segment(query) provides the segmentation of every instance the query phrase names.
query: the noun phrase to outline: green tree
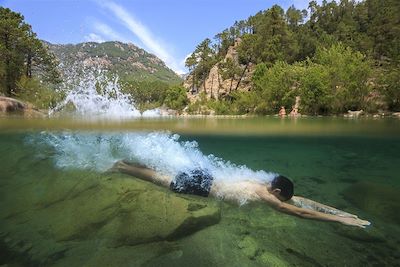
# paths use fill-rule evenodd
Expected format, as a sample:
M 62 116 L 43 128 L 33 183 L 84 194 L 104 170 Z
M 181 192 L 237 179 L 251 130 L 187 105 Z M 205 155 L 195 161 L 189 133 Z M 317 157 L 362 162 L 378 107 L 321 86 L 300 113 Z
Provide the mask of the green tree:
M 186 89 L 182 86 L 172 86 L 167 90 L 166 95 L 166 97 L 164 103 L 166 106 L 172 109 L 180 111 L 188 104 L 188 101 L 186 93 Z
M 305 10 L 300 10 L 296 9 L 294 5 L 293 5 L 289 7 L 286 12 L 286 21 L 290 28 L 295 29 L 301 24 L 304 22 L 304 18 L 307 17 L 307 11 Z
M 218 56 L 213 57 L 213 62 L 218 61 L 223 76 L 232 80 L 238 79 L 237 89 L 244 74 L 251 64 L 258 64 L 253 74 L 253 86 L 248 98 L 244 97 L 231 87 L 229 98 L 232 107 L 225 109 L 225 103 L 221 106 L 224 111 L 254 110 L 250 112 L 264 113 L 275 112 L 280 105 L 289 106 L 295 94 L 303 96 L 303 112 L 314 114 L 340 113 L 358 109 L 370 110 L 372 98 L 378 101 L 383 97 L 391 110 L 397 110 L 397 78 L 400 55 L 400 2 L 396 0 L 359 0 L 324 1 L 310 1 L 308 10 L 299 10 L 293 5 L 285 11 L 277 5 L 251 16 L 246 20 L 237 22 L 231 27 L 216 36 L 215 52 Z M 221 62 L 236 37 L 243 39 L 237 50 L 241 73 L 235 71 L 233 62 Z M 204 73 L 207 68 L 195 68 Z M 381 107 L 385 104 L 376 103 L 372 105 Z M 308 14 L 310 20 L 304 21 Z M 383 77 L 377 79 L 382 71 Z M 249 99 L 254 102 L 250 106 Z
M 197 65 L 196 72 L 198 75 L 199 79 L 203 82 L 204 89 L 205 91 L 205 81 L 208 76 L 210 70 L 215 63 L 215 59 L 213 51 L 210 46 L 211 44 L 211 40 L 207 38 L 205 40 L 198 45 L 195 51 L 199 58 L 199 64 Z
M 255 92 L 260 99 L 261 103 L 265 102 L 264 106 L 267 112 L 277 112 L 281 106 L 290 107 L 295 104 L 295 96 L 298 94 L 297 89 L 297 83 L 304 70 L 300 64 L 291 65 L 283 61 L 277 61 L 273 66 L 269 68 L 264 64 L 258 64 L 253 77 L 253 81 L 255 88 Z
M 198 60 L 196 55 L 197 54 L 193 53 L 185 60 L 185 66 L 189 69 L 189 73 L 191 73 L 192 77 L 192 86 L 191 91 L 193 92 L 197 91 L 196 80 L 196 71 L 195 71 L 198 64 Z
M 400 60 L 400 15 L 400 1 L 396 0 L 366 0 L 366 3 L 368 11 L 368 17 L 369 23 L 367 33 L 372 37 L 374 45 L 373 52 L 375 58 L 380 59 L 384 56 L 396 60 Z
M 55 67 L 56 63 L 54 58 L 37 38 L 30 25 L 24 22 L 24 17 L 20 14 L 14 12 L 7 8 L 0 7 L 0 56 L 1 60 L 0 65 L 1 89 L 4 94 L 9 96 L 17 94 L 17 82 L 21 79 L 22 75 L 32 78 L 32 72 L 34 68 L 38 74 L 52 82 L 59 82 L 59 75 Z
M 240 76 L 236 86 L 235 91 L 238 89 L 241 82 L 243 78 L 251 63 L 254 62 L 255 50 L 256 49 L 254 45 L 254 44 L 258 43 L 258 36 L 253 34 L 244 34 L 242 38 L 241 42 L 237 49 L 238 56 L 238 60 L 239 64 L 244 65 L 244 67 L 240 74 Z
M 219 65 L 220 73 L 222 77 L 222 79 L 227 80 L 225 79 L 230 79 L 230 81 L 229 94 L 232 90 L 233 82 L 237 76 L 241 74 L 241 69 L 237 62 L 231 58 L 227 58 L 225 62 L 221 62 Z
M 2 63 L 3 70 L 2 85 L 3 93 L 9 96 L 14 92 L 16 83 L 23 73 L 24 59 L 24 54 L 23 52 L 26 48 L 26 42 L 22 41 L 27 38 L 28 31 L 30 33 L 30 26 L 23 21 L 23 15 L 13 12 L 7 8 L 0 7 L 0 56 Z
M 327 70 L 324 66 L 317 64 L 309 63 L 300 77 L 299 82 L 299 89 L 301 100 L 301 108 L 300 112 L 306 113 L 314 115 L 323 114 L 328 114 L 332 100 L 332 95 L 329 89 L 329 74 Z
M 298 52 L 298 49 L 296 41 L 293 37 L 293 33 L 290 31 L 286 22 L 285 14 L 282 8 L 277 5 L 275 5 L 265 12 L 260 18 L 255 27 L 256 32 L 260 37 L 258 40 L 259 42 L 255 51 L 258 55 L 257 56 L 261 61 L 270 65 L 271 66 L 276 60 L 281 60 L 289 62 L 293 62 Z
M 165 99 L 168 88 L 169 90 L 169 85 L 164 82 L 155 80 L 157 81 L 131 81 L 122 83 L 121 85 L 123 92 L 130 94 L 134 100 L 137 107 L 142 111 L 153 108 L 158 107 L 162 105 Z
M 333 111 L 338 112 L 344 112 L 348 110 L 357 110 L 366 108 L 366 99 L 370 91 L 370 89 L 367 83 L 371 72 L 371 62 L 362 54 L 360 52 L 354 51 L 349 47 L 345 47 L 344 45 L 339 43 L 327 49 L 323 48 L 318 49 L 313 61 L 324 66 L 328 70 L 331 91 L 334 96 Z
M 380 83 L 383 89 L 383 95 L 385 99 L 388 106 L 389 110 L 393 111 L 400 112 L 400 66 L 394 66 L 390 69 L 385 71 L 383 75 L 380 79 Z

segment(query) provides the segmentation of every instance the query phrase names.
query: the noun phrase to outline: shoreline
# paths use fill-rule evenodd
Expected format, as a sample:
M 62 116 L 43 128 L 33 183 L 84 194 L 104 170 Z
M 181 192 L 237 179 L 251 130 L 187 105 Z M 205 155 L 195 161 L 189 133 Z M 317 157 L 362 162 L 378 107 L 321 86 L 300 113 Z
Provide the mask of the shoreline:
M 337 117 L 342 118 L 351 118 L 355 119 L 362 118 L 372 118 L 376 119 L 391 118 L 396 118 L 400 119 L 400 112 L 382 111 L 375 113 L 367 113 L 362 110 L 358 111 L 349 111 L 346 113 L 322 115 L 307 115 L 303 114 L 293 115 L 265 114 L 267 115 L 245 114 L 240 115 L 234 114 L 227 114 L 223 115 L 215 114 L 192 114 L 186 113 L 179 114 L 179 112 L 171 109 L 159 108 L 161 112 L 159 117 L 193 118 L 246 118 L 269 117 L 279 117 L 283 119 L 314 118 L 326 118 L 330 117 L 335 118 Z M 30 118 L 35 118 L 39 117 L 44 118 L 49 118 L 49 110 L 45 110 L 39 109 L 29 102 L 19 100 L 15 98 L 0 96 L 0 117 L 13 117 L 18 116 Z M 148 118 L 144 116 L 140 118 Z
M 224 115 L 210 114 L 189 114 L 171 115 L 167 115 L 170 116 L 178 117 L 201 118 L 248 118 L 267 117 L 272 118 L 270 117 L 285 119 L 311 118 L 356 118 L 354 119 L 363 118 L 372 118 L 376 119 L 393 118 L 400 118 L 400 112 L 391 112 L 387 112 L 375 113 L 369 113 L 358 115 L 351 115 L 347 113 L 340 114 L 320 115 L 299 115 L 293 116 L 289 115 L 281 116 L 277 114 L 258 115 L 252 114 L 235 115 L 231 114 Z

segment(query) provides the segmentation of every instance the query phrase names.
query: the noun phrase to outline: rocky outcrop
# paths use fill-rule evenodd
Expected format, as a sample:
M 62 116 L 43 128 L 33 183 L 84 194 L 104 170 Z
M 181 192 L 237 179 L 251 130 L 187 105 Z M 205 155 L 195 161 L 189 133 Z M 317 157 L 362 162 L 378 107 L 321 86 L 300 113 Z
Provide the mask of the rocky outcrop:
M 2 204 L 0 208 L 0 247 L 4 247 L 8 255 L 17 255 L 39 265 L 50 265 L 59 260 L 65 258 L 71 259 L 76 257 L 66 257 L 66 254 L 81 253 L 92 248 L 94 243 L 98 249 L 110 250 L 132 246 L 148 245 L 154 242 L 168 242 L 184 237 L 211 225 L 219 223 L 220 217 L 220 208 L 217 202 L 206 198 L 176 194 L 158 186 L 121 174 L 96 174 L 85 172 L 72 172 L 70 177 L 56 175 L 33 178 L 30 182 L 15 180 L 5 184 L 6 190 L 2 190 Z
M 41 117 L 45 115 L 42 113 L 31 104 L 25 103 L 21 101 L 8 97 L 0 96 L 0 115 L 1 113 L 8 114 L 19 114 L 23 115 L 27 117 Z
M 24 103 L 15 99 L 7 97 L 4 97 L 0 96 L 0 112 L 23 112 L 27 107 L 28 106 Z
M 364 111 L 363 110 L 355 111 L 348 110 L 347 114 L 344 115 L 344 117 L 348 117 L 355 118 L 360 117 L 358 116 L 363 115 Z
M 219 62 L 210 69 L 209 73 L 204 82 L 202 82 L 198 88 L 193 88 L 193 75 L 187 76 L 184 82 L 184 86 L 188 91 L 187 95 L 191 103 L 200 99 L 200 94 L 204 93 L 207 99 L 213 98 L 214 99 L 220 99 L 220 98 L 228 95 L 232 92 L 236 90 L 241 91 L 249 91 L 251 88 L 251 80 L 252 74 L 254 70 L 254 66 L 251 63 L 247 66 L 239 64 L 238 57 L 237 48 L 240 44 L 241 40 L 239 37 L 235 42 L 233 46 L 230 46 L 226 55 L 222 62 Z M 229 59 L 231 60 L 240 67 L 241 70 L 240 75 L 235 75 L 234 79 L 223 79 L 223 76 L 221 74 L 221 69 L 220 64 L 225 62 Z

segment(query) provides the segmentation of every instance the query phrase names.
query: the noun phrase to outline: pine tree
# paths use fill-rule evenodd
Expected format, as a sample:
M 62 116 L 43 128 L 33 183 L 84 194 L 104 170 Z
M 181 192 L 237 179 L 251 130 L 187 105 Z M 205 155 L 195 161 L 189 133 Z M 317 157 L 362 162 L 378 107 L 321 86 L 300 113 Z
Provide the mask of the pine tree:
M 51 55 L 41 41 L 38 40 L 30 25 L 24 22 L 24 17 L 20 14 L 14 12 L 7 8 L 0 7 L 0 82 L 0 88 L 3 93 L 9 96 L 17 94 L 16 84 L 23 74 L 30 79 L 35 68 L 39 75 L 52 82 L 59 82 L 59 74 L 55 67 L 57 63 L 53 55 Z

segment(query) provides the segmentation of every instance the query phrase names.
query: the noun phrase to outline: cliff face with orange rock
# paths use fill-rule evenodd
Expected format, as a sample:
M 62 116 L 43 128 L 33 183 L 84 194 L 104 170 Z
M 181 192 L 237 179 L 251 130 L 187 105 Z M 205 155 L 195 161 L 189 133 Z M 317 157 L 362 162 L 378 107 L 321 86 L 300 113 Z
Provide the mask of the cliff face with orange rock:
M 241 41 L 240 39 L 236 39 L 234 45 L 230 46 L 226 55 L 222 61 L 217 63 L 210 69 L 209 73 L 204 82 L 201 83 L 197 88 L 193 88 L 193 75 L 189 75 L 184 82 L 184 86 L 188 91 L 187 95 L 190 101 L 193 102 L 200 99 L 200 95 L 204 94 L 207 99 L 220 99 L 235 91 L 249 91 L 251 87 L 251 79 L 255 66 L 251 64 L 247 66 L 239 64 L 237 48 Z M 240 75 L 235 75 L 234 79 L 229 78 L 227 79 L 223 79 L 222 70 L 220 65 L 230 59 L 241 68 Z

